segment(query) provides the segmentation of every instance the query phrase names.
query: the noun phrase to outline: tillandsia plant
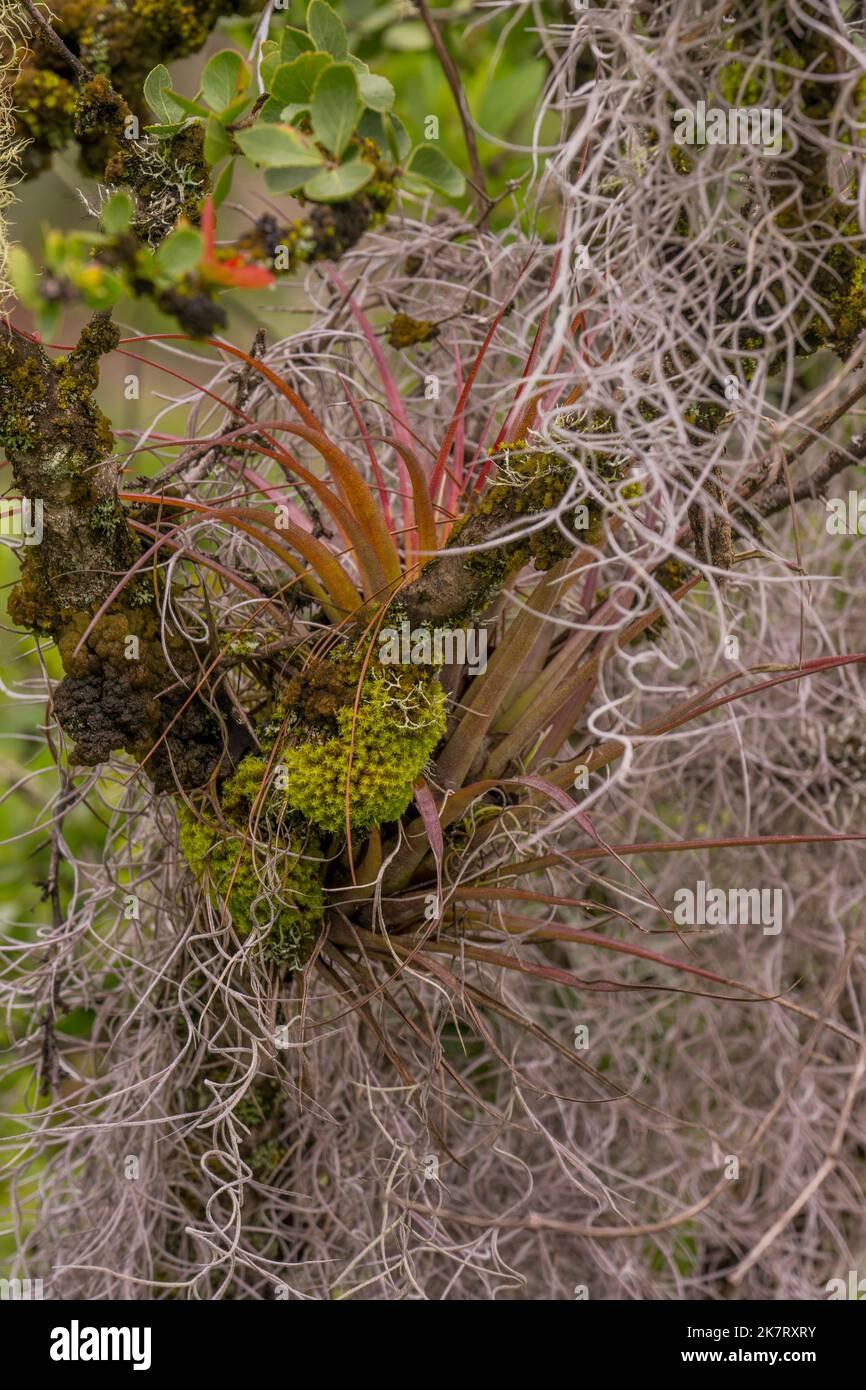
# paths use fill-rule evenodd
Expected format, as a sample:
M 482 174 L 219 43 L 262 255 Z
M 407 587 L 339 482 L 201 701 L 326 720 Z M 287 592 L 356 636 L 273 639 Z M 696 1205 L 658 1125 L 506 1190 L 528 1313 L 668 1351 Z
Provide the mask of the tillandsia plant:
M 458 6 L 229 5 L 5 0 L 2 26 L 8 143 L 21 227 L 51 159 L 81 191 L 82 227 L 54 226 L 8 253 L 16 299 L 0 329 L 0 440 L 8 467 L 4 525 L 20 562 L 7 607 L 23 645 L 3 689 L 32 714 L 7 759 L 17 888 L 5 935 L 8 1246 L 12 1277 L 43 1278 L 60 1298 L 267 1299 L 817 1297 L 866 1258 L 862 883 L 866 765 L 858 469 L 866 458 L 866 67 L 862 7 L 806 0 Z M 31 834 L 45 865 L 30 897 L 17 846 Z M 199 50 L 219 23 L 193 77 L 165 65 Z

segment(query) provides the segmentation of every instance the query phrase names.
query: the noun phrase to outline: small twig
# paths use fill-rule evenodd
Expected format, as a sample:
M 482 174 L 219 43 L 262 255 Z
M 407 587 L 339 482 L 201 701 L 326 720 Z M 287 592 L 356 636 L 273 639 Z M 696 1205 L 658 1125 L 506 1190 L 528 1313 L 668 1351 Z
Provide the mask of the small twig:
M 852 438 L 848 448 L 840 448 L 830 453 L 824 462 L 813 473 L 802 479 L 790 490 L 786 479 L 777 482 L 752 503 L 753 509 L 765 517 L 781 510 L 793 502 L 819 498 L 829 482 L 838 474 L 866 458 L 866 432 Z
M 21 0 L 23 7 L 40 30 L 44 40 L 74 71 L 80 82 L 87 82 L 92 80 L 94 75 L 67 46 L 35 4 L 33 0 Z
M 51 901 L 52 925 L 55 938 L 63 923 L 64 917 L 61 899 L 60 868 L 64 858 L 61 845 L 64 818 L 67 812 L 79 800 L 68 773 L 61 771 L 61 786 L 56 815 L 52 823 L 50 862 L 47 880 L 36 885 L 42 888 L 41 901 Z M 59 994 L 56 973 L 52 970 L 50 996 L 43 1010 L 40 1026 L 43 1033 L 40 1072 L 40 1093 L 46 1097 L 56 1091 L 59 1080 L 59 1060 L 55 1032 L 55 1027 L 59 1004 Z
M 478 227 L 482 228 L 485 224 L 491 208 L 495 203 L 487 196 L 484 172 L 479 156 L 471 114 L 458 70 L 425 0 L 412 0 L 429 33 L 458 110 L 473 176 L 470 182 L 473 192 L 473 198 L 478 216 Z

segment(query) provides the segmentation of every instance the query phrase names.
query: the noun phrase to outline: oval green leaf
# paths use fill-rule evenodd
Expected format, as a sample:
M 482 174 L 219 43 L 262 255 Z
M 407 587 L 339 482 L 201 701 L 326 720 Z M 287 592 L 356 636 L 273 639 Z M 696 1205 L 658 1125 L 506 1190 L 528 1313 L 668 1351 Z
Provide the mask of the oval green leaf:
M 290 126 L 270 123 L 258 123 L 251 128 L 237 133 L 236 140 L 245 155 L 254 163 L 273 168 L 302 167 L 313 169 L 321 166 L 324 162 L 322 155 L 315 147 Z
M 300 55 L 291 62 L 281 64 L 274 73 L 269 89 L 272 96 L 284 105 L 295 104 L 302 106 L 309 106 L 316 82 L 324 70 L 333 64 L 329 54 L 311 52 Z
M 372 165 L 364 161 L 353 160 L 335 169 L 324 170 L 305 183 L 303 188 L 304 196 L 312 201 L 331 203 L 343 201 L 352 197 L 367 185 L 374 176 L 375 171 Z
M 171 77 L 165 65 L 161 64 L 151 70 L 144 82 L 143 92 L 146 103 L 160 124 L 171 125 L 176 122 L 181 114 L 179 106 L 171 100 L 168 94 L 171 87 Z
M 204 248 L 202 234 L 192 227 L 176 229 L 162 244 L 154 257 L 158 270 L 171 279 L 177 279 L 192 270 L 200 262 Z
M 230 139 L 222 124 L 215 116 L 210 116 L 205 126 L 204 157 L 207 163 L 212 166 L 232 153 L 233 147 Z
M 291 61 L 301 53 L 307 51 L 312 51 L 314 47 L 313 42 L 305 32 L 297 28 L 287 27 L 282 32 L 280 43 L 281 56 L 283 61 Z
M 345 27 L 342 21 L 332 8 L 323 0 L 311 0 L 307 13 L 307 28 L 316 48 L 331 54 L 335 59 L 344 59 L 348 53 L 348 41 Z
M 265 171 L 265 184 L 270 192 L 281 194 L 287 194 L 295 192 L 310 180 L 310 168 L 275 168 Z
M 240 54 L 233 50 L 222 50 L 209 59 L 203 71 L 201 81 L 201 93 L 206 103 L 214 112 L 221 112 L 249 87 L 250 73 Z
M 102 207 L 100 214 L 100 218 L 104 231 L 110 236 L 116 236 L 128 231 L 132 219 L 133 211 L 132 201 L 127 193 L 120 191 L 111 196 Z
M 431 145 L 421 145 L 414 150 L 408 164 L 408 172 L 437 190 L 449 196 L 459 197 L 465 190 L 465 178 L 452 162 L 438 149 Z
M 235 161 L 230 159 L 224 166 L 214 184 L 212 196 L 214 207 L 218 208 L 225 200 L 231 189 L 235 165 Z
M 359 73 L 357 77 L 361 100 L 366 107 L 377 112 L 389 111 L 393 106 L 395 99 L 395 92 L 393 86 L 386 78 L 369 73 Z
M 361 112 L 357 75 L 349 64 L 333 63 L 320 74 L 313 91 L 311 106 L 311 119 L 314 132 L 318 141 L 339 158 L 345 150 L 356 128 Z

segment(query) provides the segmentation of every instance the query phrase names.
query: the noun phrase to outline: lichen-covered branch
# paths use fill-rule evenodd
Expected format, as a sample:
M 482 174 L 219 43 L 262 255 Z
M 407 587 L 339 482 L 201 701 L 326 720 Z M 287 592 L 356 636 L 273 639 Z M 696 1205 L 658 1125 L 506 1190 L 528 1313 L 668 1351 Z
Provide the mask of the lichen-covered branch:
M 49 166 L 55 153 L 77 138 L 86 169 L 100 177 L 115 146 L 110 136 L 76 128 L 79 102 L 78 79 L 84 75 L 105 78 L 129 103 L 134 113 L 144 120 L 146 113 L 142 93 L 144 79 L 153 66 L 190 55 L 201 48 L 220 16 L 236 13 L 249 14 L 260 8 L 258 0 L 52 0 L 52 12 L 56 18 L 53 29 L 74 57 L 74 67 L 56 44 L 46 38 L 42 26 L 34 26 L 29 57 L 21 69 L 15 89 L 15 101 L 20 132 L 29 142 L 24 158 L 25 171 L 32 174 Z
M 65 359 L 50 360 L 40 344 L 0 324 L 0 438 L 22 496 L 38 506 L 42 529 L 38 544 L 25 546 L 21 577 L 9 599 L 9 613 L 16 625 L 55 640 L 67 675 L 53 697 L 59 722 L 74 741 L 76 761 L 96 765 L 121 748 L 144 762 L 157 787 L 198 785 L 208 777 L 220 760 L 223 742 L 218 720 L 193 692 L 199 675 L 195 655 L 181 636 L 161 627 L 154 582 L 147 573 L 134 575 L 95 622 L 94 618 L 142 552 L 117 496 L 117 468 L 111 425 L 94 400 L 101 357 L 115 348 L 119 335 L 107 314 L 99 313 L 87 324 L 74 351 Z

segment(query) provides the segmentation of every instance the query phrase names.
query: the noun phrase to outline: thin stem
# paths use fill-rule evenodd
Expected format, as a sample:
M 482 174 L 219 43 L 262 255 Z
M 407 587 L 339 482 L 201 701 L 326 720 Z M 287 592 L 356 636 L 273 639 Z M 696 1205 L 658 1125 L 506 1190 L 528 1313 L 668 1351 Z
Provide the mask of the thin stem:
M 43 38 L 48 45 L 71 66 L 80 82 L 86 82 L 92 80 L 94 74 L 82 64 L 79 58 L 73 54 L 32 0 L 21 0 L 23 7 L 41 32 Z
M 458 70 L 425 0 L 412 0 L 430 34 L 433 45 L 457 107 L 462 127 L 472 172 L 471 186 L 478 219 L 477 226 L 483 228 L 495 201 L 487 196 L 485 178 L 478 151 L 471 114 Z

